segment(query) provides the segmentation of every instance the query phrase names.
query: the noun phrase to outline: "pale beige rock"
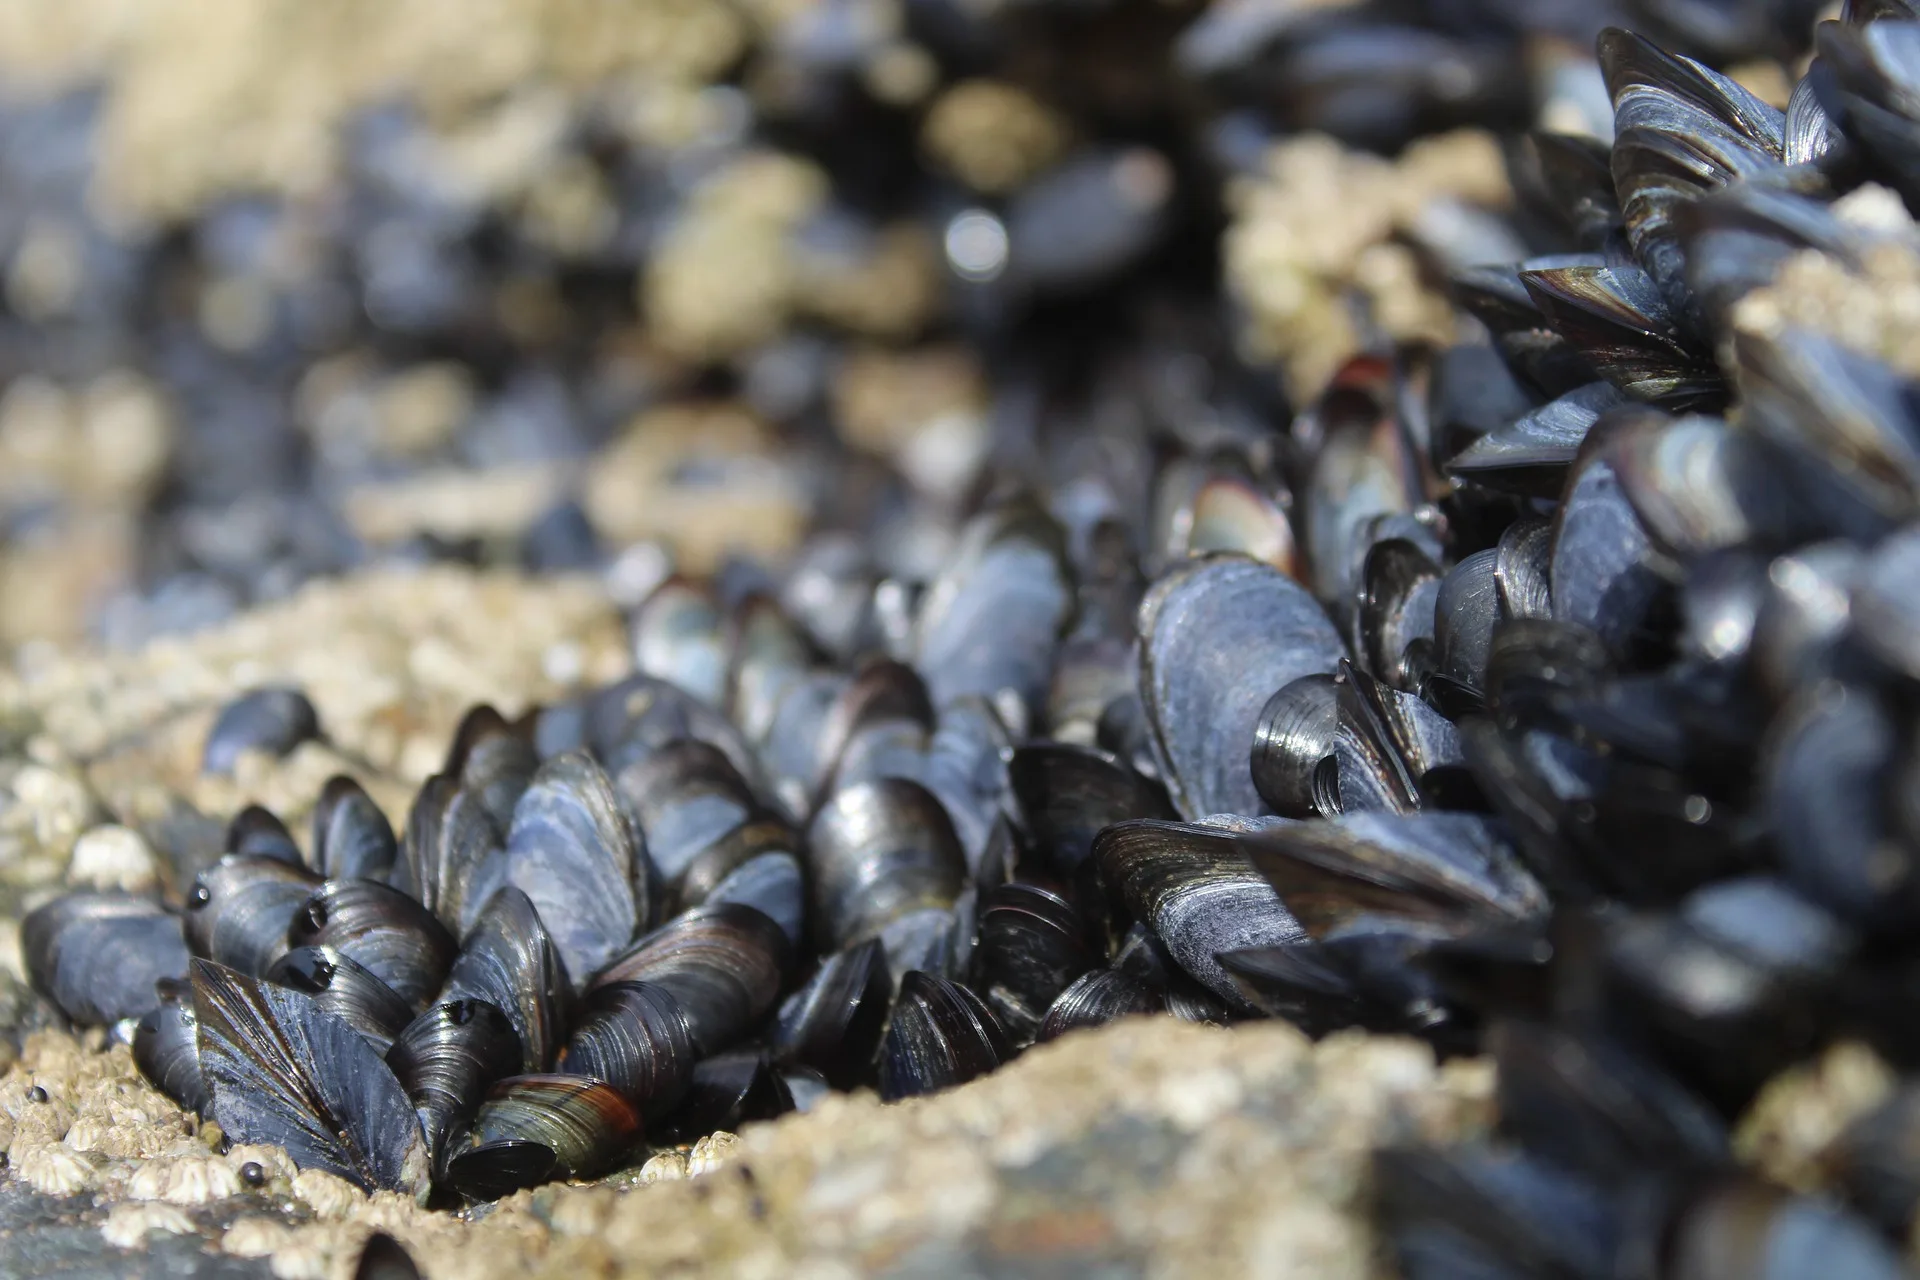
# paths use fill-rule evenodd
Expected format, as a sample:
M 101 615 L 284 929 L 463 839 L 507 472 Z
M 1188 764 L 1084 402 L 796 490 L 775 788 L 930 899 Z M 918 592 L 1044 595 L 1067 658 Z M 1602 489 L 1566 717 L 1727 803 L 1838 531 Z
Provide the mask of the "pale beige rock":
M 138 832 L 117 824 L 103 824 L 84 832 L 75 842 L 67 874 L 70 882 L 95 888 L 144 892 L 160 886 L 160 871 L 153 850 Z

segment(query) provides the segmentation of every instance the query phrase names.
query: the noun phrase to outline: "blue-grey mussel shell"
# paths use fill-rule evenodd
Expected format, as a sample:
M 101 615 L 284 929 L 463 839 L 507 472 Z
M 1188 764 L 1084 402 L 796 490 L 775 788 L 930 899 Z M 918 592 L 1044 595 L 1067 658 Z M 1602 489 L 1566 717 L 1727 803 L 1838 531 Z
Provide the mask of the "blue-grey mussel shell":
M 353 778 L 337 774 L 324 785 L 312 816 L 312 866 L 326 878 L 360 878 L 385 880 L 391 873 L 398 850 L 397 839 L 384 813 Z
M 261 976 L 288 948 L 288 933 L 294 916 L 322 881 L 303 866 L 269 856 L 228 857 L 202 873 L 187 894 L 184 922 L 185 938 L 193 954 L 252 976 Z
M 1273 692 L 1300 676 L 1333 670 L 1345 651 L 1337 631 L 1320 606 L 1304 588 L 1267 564 L 1224 553 L 1186 562 L 1159 579 L 1142 601 L 1139 618 L 1140 697 L 1149 723 L 1155 756 L 1175 808 L 1191 821 L 1216 813 L 1258 814 L 1262 805 L 1249 768 L 1248 750 L 1264 703 Z
M 649 934 L 592 979 L 592 988 L 628 981 L 649 982 L 673 995 L 684 1012 L 696 1047 L 702 1056 L 727 1048 L 754 1028 L 773 1009 L 790 963 L 790 948 L 780 927 L 761 911 L 727 902 L 695 908 Z
M 264 976 L 267 981 L 309 995 L 319 1007 L 336 1015 L 366 1037 L 377 1053 L 385 1054 L 396 1037 L 412 1020 L 415 1013 L 410 1003 L 369 970 L 335 948 L 305 945 L 292 948 L 272 965 Z
M 156 902 L 122 893 L 80 892 L 65 895 L 31 912 L 22 924 L 22 948 L 31 985 L 77 1023 L 103 1025 L 147 1013 L 159 1002 L 154 983 L 163 980 L 183 981 L 187 975 L 188 953 L 181 931 L 181 920 Z
M 881 941 L 869 938 L 827 958 L 813 978 L 782 1005 L 774 1037 L 775 1055 L 780 1062 L 804 1064 L 817 1070 L 835 1089 L 852 1090 L 870 1079 L 885 1030 L 894 990 Z
M 474 796 L 501 831 L 510 825 L 514 808 L 541 762 L 529 735 L 505 720 L 493 707 L 482 703 L 468 710 L 457 729 L 442 773 L 459 781 L 462 790 Z
M 399 890 L 371 880 L 332 880 L 319 887 L 294 914 L 287 935 L 292 946 L 330 946 L 369 970 L 418 1012 L 439 990 L 460 948 L 454 938 L 428 910 Z
M 573 1075 L 521 1075 L 496 1082 L 471 1126 L 471 1145 L 451 1156 L 447 1176 L 456 1191 L 477 1199 L 492 1199 L 557 1178 L 590 1177 L 606 1168 L 641 1138 L 641 1115 L 619 1090 L 604 1082 Z
M 524 892 L 536 907 L 570 976 L 579 987 L 624 947 L 649 915 L 644 856 L 607 776 L 588 754 L 574 750 L 543 763 L 516 805 L 506 853 L 506 881 Z
M 1164 788 L 1141 775 L 1105 751 L 1058 742 L 1034 742 L 1015 749 L 1007 767 L 1011 790 L 1032 846 L 1051 875 L 1070 880 L 1090 854 L 1096 834 L 1111 823 L 1132 818 L 1175 818 Z
M 158 984 L 158 1004 L 141 1017 L 135 1028 L 131 1046 L 135 1064 L 147 1080 L 184 1109 L 205 1115 L 211 1099 L 200 1068 L 197 1041 L 197 1023 L 193 1011 L 190 987 L 183 981 L 167 981 Z
M 481 796 L 463 789 L 455 778 L 442 774 L 430 777 L 413 800 L 400 853 L 390 873 L 390 882 L 432 912 L 451 933 L 470 928 L 475 915 L 507 877 L 506 835 L 487 810 Z
M 597 986 L 588 991 L 572 1034 L 556 1068 L 559 1073 L 594 1077 L 615 1086 L 649 1118 L 656 1118 L 675 1106 L 686 1092 L 699 1057 L 688 1017 L 673 992 L 650 983 L 623 981 Z
M 1006 1035 L 992 1011 L 968 987 L 915 970 L 904 975 L 881 1058 L 880 1093 L 883 1100 L 891 1101 L 956 1085 L 992 1071 L 1014 1055 Z
M 546 1069 L 565 1037 L 566 1006 L 572 985 L 535 908 L 523 892 L 507 885 L 496 892 L 479 915 L 450 971 L 440 1001 L 477 1000 L 501 1009 L 512 1025 L 522 1051 L 522 1075 Z
M 474 999 L 438 1002 L 402 1030 L 386 1054 L 386 1063 L 414 1103 L 435 1169 L 443 1168 L 450 1138 L 475 1114 L 491 1084 L 518 1071 L 522 1049 L 506 1015 L 494 1005 Z
M 288 687 L 268 687 L 247 692 L 224 706 L 210 732 L 203 751 L 202 771 L 209 774 L 230 774 L 243 751 L 256 750 L 283 757 L 302 743 L 320 736 L 319 718 L 312 704 L 299 689 Z
M 210 1092 L 212 1116 L 232 1140 L 283 1146 L 300 1169 L 324 1169 L 370 1190 L 389 1189 L 425 1197 L 429 1183 L 428 1151 L 415 1111 L 400 1083 L 362 1035 L 301 993 L 262 982 L 206 960 L 194 960 L 192 970 L 201 1069 Z

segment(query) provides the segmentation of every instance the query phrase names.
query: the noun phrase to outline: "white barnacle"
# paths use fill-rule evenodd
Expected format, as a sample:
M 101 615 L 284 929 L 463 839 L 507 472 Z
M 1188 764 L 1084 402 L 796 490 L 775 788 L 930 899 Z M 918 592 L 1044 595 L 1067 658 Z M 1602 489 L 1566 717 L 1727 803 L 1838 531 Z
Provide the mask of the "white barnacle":
M 737 1135 L 721 1130 L 696 1141 L 687 1159 L 687 1177 L 695 1178 L 717 1170 L 736 1154 L 742 1143 Z
M 121 1249 L 131 1249 L 141 1246 L 149 1233 L 190 1234 L 195 1230 L 193 1223 L 181 1210 L 170 1205 L 135 1202 L 125 1202 L 114 1207 L 101 1227 L 101 1234 L 109 1243 Z
M 675 1150 L 668 1150 L 655 1155 L 646 1161 L 639 1173 L 639 1181 L 641 1185 L 684 1180 L 688 1175 L 688 1158 L 685 1153 Z
M 9 1154 L 12 1167 L 37 1191 L 49 1195 L 62 1196 L 74 1194 L 90 1186 L 95 1176 L 95 1166 L 86 1156 L 57 1142 L 49 1141 L 16 1142 Z

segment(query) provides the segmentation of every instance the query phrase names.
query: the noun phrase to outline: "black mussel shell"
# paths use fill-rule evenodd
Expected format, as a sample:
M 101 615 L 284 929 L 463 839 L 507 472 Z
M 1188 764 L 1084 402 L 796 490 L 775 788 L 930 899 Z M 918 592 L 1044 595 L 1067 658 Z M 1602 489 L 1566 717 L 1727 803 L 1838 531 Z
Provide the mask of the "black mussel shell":
M 1499 552 L 1490 548 L 1465 557 L 1444 574 L 1435 603 L 1434 648 L 1435 675 L 1477 692 L 1483 689 L 1494 629 L 1501 617 L 1496 571 Z
M 588 991 L 556 1070 L 561 1074 L 584 1075 L 605 1081 L 618 1089 L 650 1118 L 657 1117 L 677 1104 L 691 1080 L 697 1058 L 692 1028 L 677 998 L 668 989 L 645 982 L 622 981 L 597 986 Z
M 652 983 L 673 995 L 685 1013 L 697 1050 L 704 1055 L 724 1049 L 752 1030 L 772 1010 L 782 987 L 792 951 L 777 923 L 754 908 L 728 903 L 695 908 L 645 936 L 592 978 L 591 988 L 632 981 Z
M 296 913 L 321 883 L 319 877 L 301 865 L 270 857 L 245 856 L 227 858 L 202 873 L 187 894 L 184 922 L 185 937 L 192 953 L 252 976 L 261 976 L 288 947 L 288 932 Z
M 497 1081 L 481 1106 L 471 1129 L 471 1145 L 453 1154 L 448 1164 L 448 1179 L 455 1190 L 474 1199 L 492 1199 L 557 1178 L 589 1177 L 602 1172 L 641 1138 L 641 1115 L 618 1090 L 602 1081 L 571 1075 L 520 1075 Z
M 238 812 L 228 826 L 225 841 L 225 850 L 228 855 L 270 857 L 304 866 L 304 860 L 290 831 L 278 817 L 260 805 L 250 804 Z
M 208 736 L 202 758 L 202 772 L 210 774 L 230 774 L 243 751 L 254 750 L 285 757 L 302 743 L 319 737 L 321 733 L 317 711 L 301 690 L 289 687 L 267 687 L 245 693 L 222 708 Z
M 904 975 L 882 1053 L 879 1092 L 886 1102 L 935 1091 L 987 1074 L 1012 1057 L 1011 1045 L 991 1010 L 968 987 L 915 970 Z
M 1175 816 L 1164 788 L 1102 750 L 1056 742 L 1040 742 L 1017 747 L 1008 764 L 1008 778 L 1033 850 L 1052 875 L 1071 880 L 1091 852 L 1095 835 L 1106 825 L 1129 818 L 1171 819 Z
M 1116 969 L 1098 969 L 1084 974 L 1063 990 L 1048 1009 L 1039 1029 L 1037 1040 L 1045 1043 L 1077 1028 L 1101 1026 L 1125 1016 L 1160 1013 L 1166 1010 L 1165 996 L 1140 980 Z
M 524 893 L 510 886 L 498 890 L 480 913 L 449 973 L 438 999 L 443 1002 L 465 999 L 486 1003 L 502 1010 L 511 1022 L 522 1051 L 521 1074 L 546 1070 L 563 1039 L 570 981 L 536 909 Z
M 430 1171 L 425 1140 L 406 1092 L 364 1037 L 303 994 L 259 981 L 206 960 L 193 961 L 193 993 L 201 1068 L 210 1092 L 212 1117 L 233 1141 L 284 1146 L 297 1166 L 333 1173 L 369 1190 L 386 1189 L 426 1195 Z
M 781 1006 L 774 1038 L 776 1057 L 783 1062 L 801 1063 L 818 1070 L 835 1089 L 849 1090 L 869 1082 L 888 1019 L 894 990 L 881 941 L 869 938 L 827 958 L 812 979 Z
M 1360 592 L 1354 614 L 1355 649 L 1373 675 L 1399 690 L 1417 689 L 1425 654 L 1430 654 L 1436 617 L 1436 604 L 1442 571 L 1419 545 L 1403 537 L 1386 537 L 1369 546 L 1360 575 Z
M 688 739 L 671 743 L 622 770 L 614 782 L 618 796 L 645 846 L 646 856 L 664 888 L 674 895 L 697 857 L 749 821 L 756 807 L 751 789 L 722 751 L 706 742 Z
M 536 907 L 569 974 L 580 984 L 627 944 L 648 915 L 643 853 L 607 776 L 586 752 L 569 752 L 544 763 L 517 804 L 507 846 L 507 882 L 524 892 Z
M 492 1083 L 517 1072 L 523 1052 L 509 1020 L 500 1009 L 483 1001 L 462 999 L 437 1003 L 401 1030 L 384 1059 L 415 1106 L 436 1169 L 442 1167 L 450 1137 L 473 1116 Z
M 495 709 L 482 703 L 468 712 L 457 731 L 444 772 L 446 776 L 458 778 L 462 791 L 474 796 L 501 831 L 509 828 L 515 806 L 540 764 L 540 757 L 528 735 L 504 720 Z
M 672 903 L 676 914 L 700 905 L 733 902 L 757 909 L 776 921 L 796 949 L 804 945 L 807 889 L 800 857 L 793 852 L 800 842 L 792 829 L 779 821 L 762 821 L 742 826 L 697 860 Z
M 586 745 L 615 777 L 627 766 L 674 741 L 699 738 L 720 748 L 743 777 L 753 780 L 758 776 L 754 753 L 736 728 L 716 710 L 670 682 L 645 674 L 637 674 L 598 691 L 587 704 Z
M 890 776 L 837 791 L 815 817 L 808 832 L 815 926 L 823 949 L 836 950 L 848 943 L 877 935 L 888 925 L 916 911 L 949 909 L 962 889 L 966 866 L 952 823 L 938 799 L 917 783 Z
M 21 947 L 31 985 L 77 1023 L 103 1025 L 148 1013 L 160 1002 L 154 985 L 162 980 L 183 981 L 188 973 L 188 948 L 182 936 L 181 920 L 155 901 L 114 892 L 76 892 L 60 897 L 28 914 L 21 926 Z
M 199 1064 L 196 1023 L 189 989 L 184 982 L 167 981 L 160 984 L 159 1003 L 140 1018 L 133 1034 L 131 1048 L 136 1066 L 148 1081 L 184 1109 L 205 1115 L 211 1099 Z
M 686 1093 L 667 1121 L 664 1134 L 675 1141 L 691 1141 L 716 1131 L 735 1131 L 748 1122 L 774 1119 L 795 1109 L 795 1102 L 784 1077 L 764 1051 L 748 1049 L 719 1054 L 705 1059 L 695 1067 Z
M 338 774 L 325 784 L 312 816 L 312 868 L 328 879 L 358 878 L 384 880 L 391 874 L 398 851 L 396 837 L 383 811 L 354 779 Z
M 414 1019 L 413 1005 L 377 976 L 348 956 L 331 947 L 305 945 L 294 947 L 272 964 L 264 976 L 268 982 L 307 994 L 320 1007 L 340 1018 L 368 1039 L 378 1053 L 385 1054 L 396 1036 Z
M 1073 981 L 1095 965 L 1098 958 L 1088 944 L 1080 918 L 1067 899 L 1034 884 L 1008 883 L 990 891 L 980 899 L 977 940 L 973 949 L 970 985 L 994 1012 L 1014 1043 L 1031 1043 L 1052 1004 Z
M 425 907 L 398 890 L 371 880 L 332 880 L 319 887 L 293 915 L 287 939 L 292 946 L 330 946 L 366 968 L 418 1011 L 440 988 L 459 949 L 456 940 Z

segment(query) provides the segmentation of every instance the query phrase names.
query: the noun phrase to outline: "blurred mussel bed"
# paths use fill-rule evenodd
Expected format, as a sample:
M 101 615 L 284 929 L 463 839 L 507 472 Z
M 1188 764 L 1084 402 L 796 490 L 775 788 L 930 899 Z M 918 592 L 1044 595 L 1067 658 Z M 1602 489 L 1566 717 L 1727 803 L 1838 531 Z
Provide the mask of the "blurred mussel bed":
M 381 807 L 393 770 L 355 759 L 296 810 L 243 807 L 191 874 L 46 900 L 21 929 L 32 985 L 68 1019 L 126 1040 L 147 1080 L 236 1142 L 282 1145 L 297 1165 L 453 1207 L 610 1169 L 856 1087 L 896 1100 L 963 1083 L 1054 1037 L 1133 1014 L 1401 1034 L 1497 1064 L 1499 1125 L 1490 1144 L 1381 1150 L 1371 1192 L 1381 1236 L 1408 1277 L 1901 1276 L 1920 1203 L 1920 229 L 1920 18 L 1902 2 L 1660 4 L 853 0 L 650 4 L 349 6 L 208 4 L 204 24 L 93 12 L 0 29 L 1 96 L 0 633 L 30 667 L 58 643 L 144 644 L 354 569 L 439 561 L 587 576 L 625 611 L 632 673 L 538 702 L 472 708 L 403 813 Z M 200 759 L 212 777 L 328 739 L 327 718 L 300 687 L 264 682 L 220 709 Z

